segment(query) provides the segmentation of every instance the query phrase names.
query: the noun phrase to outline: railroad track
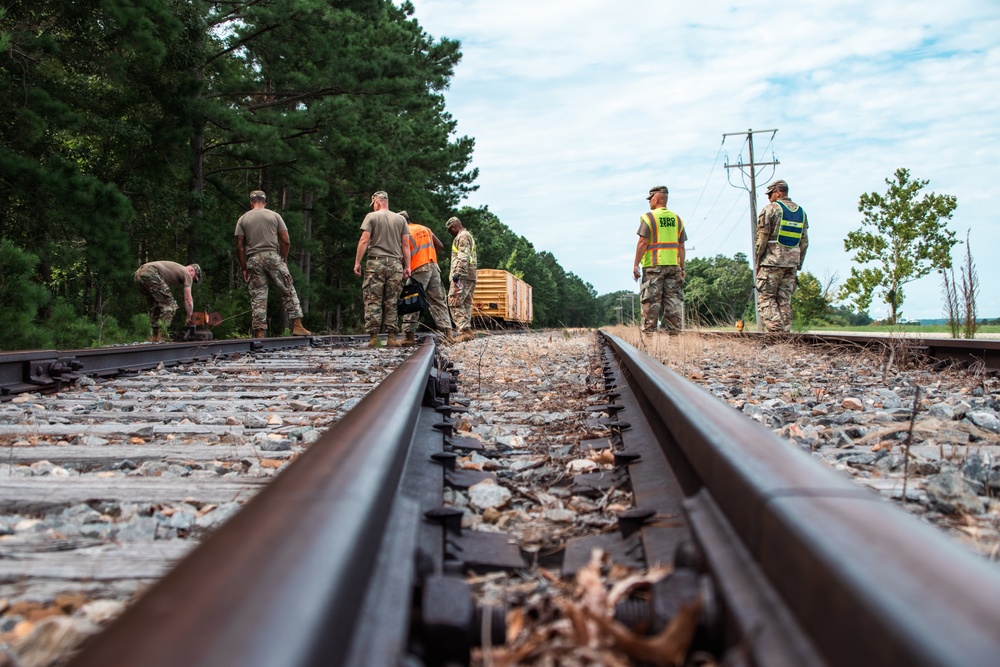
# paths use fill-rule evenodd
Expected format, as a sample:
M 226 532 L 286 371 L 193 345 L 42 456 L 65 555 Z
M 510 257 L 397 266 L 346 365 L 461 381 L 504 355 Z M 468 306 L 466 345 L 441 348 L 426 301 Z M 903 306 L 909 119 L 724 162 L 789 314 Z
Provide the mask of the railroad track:
M 458 423 L 468 410 L 458 394 L 465 378 L 426 342 L 381 383 L 86 647 L 72 664 L 215 665 L 354 665 L 461 662 L 505 643 L 505 609 L 478 601 L 469 586 L 469 573 L 544 569 L 565 580 L 587 567 L 596 548 L 616 562 L 639 570 L 673 562 L 673 573 L 617 606 L 617 618 L 633 635 L 668 633 L 694 618 L 684 649 L 708 651 L 720 661 L 756 665 L 989 664 L 1000 651 L 1000 576 L 994 567 L 797 451 L 616 337 L 604 335 L 598 377 L 600 397 L 575 417 L 601 436 L 577 443 L 578 449 L 608 448 L 614 461 L 605 471 L 573 476 L 567 493 L 586 495 L 628 487 L 634 506 L 616 514 L 616 530 L 570 540 L 559 552 L 529 559 L 510 534 L 467 529 L 460 509 L 443 502 L 449 488 L 467 489 L 481 479 L 455 462 L 476 452 L 499 461 L 505 451 L 482 452 L 482 443 L 459 432 Z
M 984 339 L 969 339 L 935 338 L 909 331 L 894 335 L 824 334 L 805 333 L 783 334 L 752 332 L 717 332 L 712 335 L 775 341 L 793 341 L 797 343 L 835 348 L 887 350 L 891 353 L 930 360 L 939 369 L 951 366 L 978 369 L 992 376 L 1000 372 L 1000 340 Z

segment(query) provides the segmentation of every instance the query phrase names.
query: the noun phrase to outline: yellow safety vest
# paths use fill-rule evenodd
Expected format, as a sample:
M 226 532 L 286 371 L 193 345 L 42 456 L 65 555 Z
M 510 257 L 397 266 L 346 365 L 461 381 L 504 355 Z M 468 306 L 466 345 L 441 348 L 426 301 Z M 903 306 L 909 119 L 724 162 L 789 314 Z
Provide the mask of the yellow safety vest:
M 470 241 L 469 262 L 470 269 L 476 269 L 478 266 L 478 260 L 475 239 L 469 234 Z M 454 264 L 454 258 L 459 254 L 460 250 L 457 244 L 457 241 L 460 236 L 468 230 L 464 230 L 453 239 L 452 251 L 453 262 Z
M 641 261 L 642 267 L 661 266 L 674 266 L 679 265 L 679 241 L 682 231 L 682 223 L 676 213 L 664 208 L 660 208 L 651 211 L 641 216 L 641 220 L 646 223 L 650 230 L 649 245 Z

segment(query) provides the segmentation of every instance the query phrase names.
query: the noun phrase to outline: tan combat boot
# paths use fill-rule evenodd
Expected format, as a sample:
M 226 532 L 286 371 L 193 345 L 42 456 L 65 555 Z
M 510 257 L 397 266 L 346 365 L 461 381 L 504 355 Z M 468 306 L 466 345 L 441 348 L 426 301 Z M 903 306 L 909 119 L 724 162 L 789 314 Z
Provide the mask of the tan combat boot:
M 297 336 L 308 336 L 312 335 L 310 331 L 304 328 L 301 322 L 301 318 L 297 318 L 293 320 L 293 324 L 292 335 Z
M 367 345 L 368 348 L 379 348 L 379 340 L 377 334 L 370 334 L 370 338 Z
M 253 332 L 253 338 L 265 338 L 266 336 L 266 331 L 263 329 L 255 329 Z
M 452 329 L 449 328 L 442 331 L 443 338 L 442 339 L 442 345 L 451 345 L 455 343 L 452 333 Z
M 464 329 L 460 334 L 457 339 L 458 342 L 462 342 L 471 341 L 475 338 L 473 333 L 471 329 Z
M 163 342 L 163 338 L 159 327 L 152 327 L 152 334 L 148 341 L 149 342 L 156 343 Z
M 415 331 L 406 331 L 405 334 L 404 344 L 410 346 L 416 345 L 415 335 Z
M 387 333 L 386 347 L 401 347 L 403 344 L 403 340 L 396 335 L 392 333 Z

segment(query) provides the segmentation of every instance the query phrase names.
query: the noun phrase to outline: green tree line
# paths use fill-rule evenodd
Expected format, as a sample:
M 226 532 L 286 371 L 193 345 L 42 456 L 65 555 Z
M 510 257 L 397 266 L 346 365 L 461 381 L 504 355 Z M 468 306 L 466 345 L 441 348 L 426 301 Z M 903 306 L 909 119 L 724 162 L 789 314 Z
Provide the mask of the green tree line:
M 363 319 L 359 281 L 351 272 L 360 224 L 374 190 L 388 190 L 394 210 L 404 209 L 446 239 L 443 222 L 475 187 L 476 170 L 470 167 L 474 139 L 457 135 L 442 96 L 461 57 L 458 41 L 432 38 L 420 27 L 410 3 L 365 0 L 13 0 L 0 15 L 0 176 L 7 198 L 0 212 L 0 322 L 9 333 L 5 348 L 116 342 L 149 331 L 144 304 L 130 276 L 145 261 L 162 260 L 201 264 L 207 278 L 194 288 L 196 308 L 221 312 L 225 321 L 214 331 L 219 338 L 247 332 L 250 310 L 233 249 L 233 229 L 252 189 L 263 189 L 288 224 L 293 247 L 289 260 L 309 326 L 320 331 L 357 331 Z M 590 285 L 562 269 L 552 254 L 538 251 L 485 210 L 460 209 L 482 246 L 482 266 L 508 269 L 534 286 L 536 325 L 592 325 L 596 295 Z M 280 307 L 273 302 L 271 331 L 282 330 Z
M 477 170 L 471 167 L 474 139 L 459 135 L 442 96 L 462 56 L 458 41 L 429 36 L 415 18 L 412 3 L 372 0 L 9 0 L 0 12 L 0 177 L 6 197 L 0 212 L 0 320 L 6 348 L 83 345 L 134 340 L 149 333 L 145 304 L 132 282 L 132 272 L 145 261 L 162 260 L 201 264 L 207 278 L 195 288 L 196 308 L 222 314 L 216 337 L 245 335 L 249 327 L 249 302 L 232 246 L 235 221 L 248 207 L 248 192 L 262 188 L 289 226 L 293 246 L 289 261 L 310 329 L 328 332 L 358 332 L 363 318 L 360 285 L 352 270 L 360 224 L 375 190 L 388 190 L 393 210 L 404 209 L 447 242 L 443 221 L 457 213 L 477 238 L 482 267 L 507 269 L 533 286 L 535 326 L 598 326 L 622 319 L 626 293 L 629 315 L 640 310 L 634 292 L 597 296 L 592 286 L 510 229 L 486 208 L 458 207 L 476 187 Z M 751 299 L 749 269 L 743 256 L 688 261 L 687 309 L 689 323 L 729 323 L 745 312 Z M 286 327 L 278 302 L 272 299 L 270 331 Z M 939 206 L 931 212 L 943 217 L 951 211 Z

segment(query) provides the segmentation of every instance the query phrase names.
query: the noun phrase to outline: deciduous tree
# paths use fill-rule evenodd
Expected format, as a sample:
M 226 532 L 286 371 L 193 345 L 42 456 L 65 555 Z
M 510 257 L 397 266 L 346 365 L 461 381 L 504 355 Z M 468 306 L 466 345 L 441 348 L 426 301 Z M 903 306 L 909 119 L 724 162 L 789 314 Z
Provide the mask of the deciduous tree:
M 858 208 L 864 217 L 861 228 L 848 233 L 843 244 L 846 251 L 855 253 L 852 259 L 862 267 L 852 267 L 850 276 L 841 288 L 840 299 L 851 298 L 858 311 L 867 311 L 875 293 L 890 307 L 890 322 L 895 323 L 904 299 L 903 286 L 936 270 L 951 268 L 951 248 L 958 242 L 946 225 L 957 205 L 956 196 L 920 192 L 930 181 L 911 178 L 909 170 L 898 168 L 893 179 L 885 179 L 888 189 L 884 195 L 874 192 L 861 195 Z

